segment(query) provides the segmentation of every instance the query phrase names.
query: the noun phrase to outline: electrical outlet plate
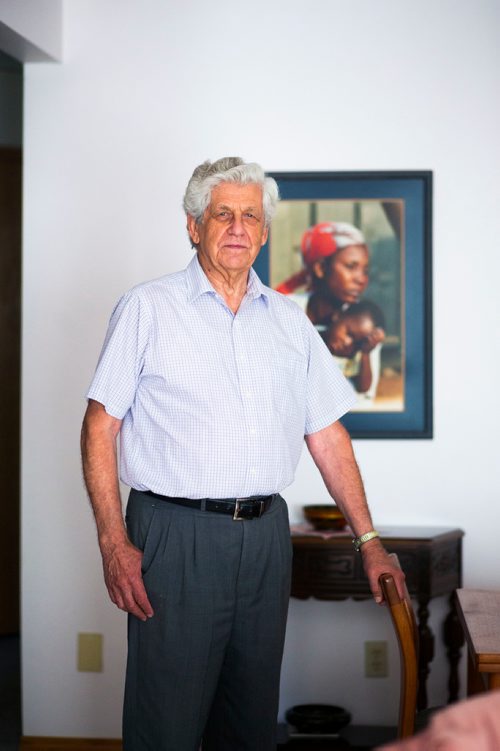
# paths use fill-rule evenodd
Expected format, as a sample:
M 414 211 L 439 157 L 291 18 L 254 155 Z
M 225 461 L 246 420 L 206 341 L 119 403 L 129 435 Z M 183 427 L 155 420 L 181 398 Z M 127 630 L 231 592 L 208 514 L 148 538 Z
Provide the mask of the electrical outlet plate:
M 78 633 L 77 666 L 78 671 L 89 672 L 102 672 L 103 668 L 102 651 L 102 646 L 103 638 L 102 634 L 94 633 Z
M 388 656 L 387 641 L 367 641 L 365 644 L 365 677 L 376 678 L 387 678 L 389 673 L 388 666 Z

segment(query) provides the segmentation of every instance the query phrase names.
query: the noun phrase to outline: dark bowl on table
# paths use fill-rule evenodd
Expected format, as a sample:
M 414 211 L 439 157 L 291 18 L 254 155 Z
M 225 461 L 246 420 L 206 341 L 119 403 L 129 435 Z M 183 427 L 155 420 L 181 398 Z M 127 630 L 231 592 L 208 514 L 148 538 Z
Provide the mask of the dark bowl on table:
M 304 514 L 307 521 L 312 524 L 316 530 L 343 530 L 347 524 L 346 520 L 340 509 L 334 504 L 318 504 L 316 505 L 307 505 L 303 507 Z
M 341 707 L 335 705 L 315 704 L 307 704 L 303 705 L 297 705 L 286 711 L 286 719 L 289 724 L 296 728 L 299 733 L 336 733 L 342 728 L 349 724 L 351 720 L 351 714 L 346 710 Z

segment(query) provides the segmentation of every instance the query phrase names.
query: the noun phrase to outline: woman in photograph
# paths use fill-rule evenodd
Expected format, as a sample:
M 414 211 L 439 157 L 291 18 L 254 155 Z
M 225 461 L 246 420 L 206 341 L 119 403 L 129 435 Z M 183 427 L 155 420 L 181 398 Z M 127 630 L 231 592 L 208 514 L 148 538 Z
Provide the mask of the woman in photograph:
M 307 229 L 303 235 L 301 245 L 304 269 L 276 287 L 276 290 L 289 295 L 305 284 L 308 294 L 306 309 L 307 315 L 321 333 L 327 343 L 332 340 L 331 329 L 352 305 L 358 303 L 369 283 L 369 251 L 364 237 L 359 229 L 345 222 L 322 222 Z M 369 408 L 375 395 L 380 373 L 380 348 L 386 336 L 382 326 L 377 326 L 370 337 L 363 344 L 351 359 L 338 358 L 340 366 L 352 381 L 360 396 L 359 409 Z M 362 355 L 365 360 L 369 356 L 371 377 L 362 379 L 362 390 L 360 384 L 359 372 L 362 365 Z

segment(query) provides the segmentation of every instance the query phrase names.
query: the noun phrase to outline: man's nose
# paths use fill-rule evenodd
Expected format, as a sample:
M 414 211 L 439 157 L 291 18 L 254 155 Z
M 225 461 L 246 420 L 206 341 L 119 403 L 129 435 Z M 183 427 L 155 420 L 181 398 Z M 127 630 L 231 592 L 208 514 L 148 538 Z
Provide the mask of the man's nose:
M 242 216 L 234 212 L 232 221 L 229 227 L 229 231 L 231 234 L 240 235 L 244 233 L 244 228 L 242 218 Z

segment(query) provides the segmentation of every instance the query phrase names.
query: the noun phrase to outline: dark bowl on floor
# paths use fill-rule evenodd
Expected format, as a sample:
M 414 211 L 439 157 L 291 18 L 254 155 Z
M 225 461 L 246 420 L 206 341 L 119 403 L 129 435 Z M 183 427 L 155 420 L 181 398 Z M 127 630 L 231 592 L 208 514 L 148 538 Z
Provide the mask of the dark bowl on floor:
M 286 711 L 286 718 L 288 723 L 296 728 L 299 733 L 335 733 L 350 723 L 351 719 L 351 714 L 340 706 L 321 704 L 305 704 L 295 706 Z

